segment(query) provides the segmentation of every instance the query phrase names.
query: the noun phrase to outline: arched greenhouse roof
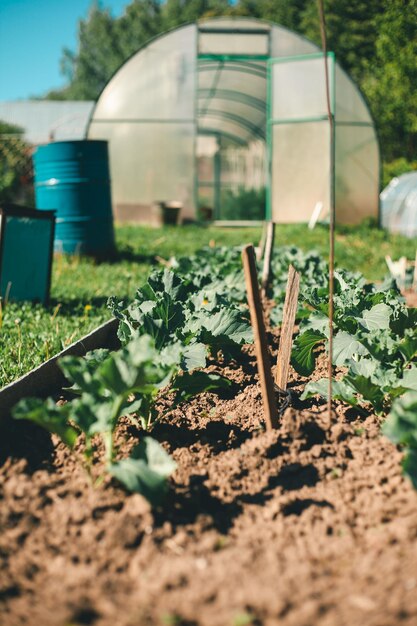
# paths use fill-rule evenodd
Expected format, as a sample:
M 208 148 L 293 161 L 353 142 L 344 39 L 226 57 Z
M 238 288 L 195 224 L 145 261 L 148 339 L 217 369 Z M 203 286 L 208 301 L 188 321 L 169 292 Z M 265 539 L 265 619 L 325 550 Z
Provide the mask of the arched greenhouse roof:
M 320 53 L 316 46 L 301 36 L 283 27 L 266 21 L 244 18 L 214 18 L 179 27 L 152 40 L 130 58 L 115 74 L 104 89 L 97 102 L 90 121 L 88 137 L 109 139 L 114 206 L 149 206 L 154 200 L 179 199 L 184 206 L 184 217 L 194 217 L 196 208 L 196 136 L 218 137 L 223 146 L 244 147 L 267 139 L 270 110 L 274 96 L 268 83 L 268 62 L 272 59 L 299 59 Z M 367 107 L 358 89 L 342 69 L 334 63 L 333 90 L 335 94 L 334 113 L 341 132 L 339 159 L 347 161 L 349 176 L 358 174 L 355 160 L 367 165 L 359 168 L 363 187 L 369 182 L 374 204 L 378 189 L 379 152 L 373 123 Z M 302 111 L 303 121 L 309 121 L 309 102 L 317 99 L 317 72 L 309 72 L 300 64 L 292 63 L 280 69 L 281 77 L 288 81 L 288 93 L 292 84 L 301 79 L 304 92 Z M 370 200 L 363 189 L 348 193 L 354 221 L 361 216 L 363 201 L 368 207 Z M 323 176 L 323 191 L 313 190 L 306 195 L 306 206 L 321 199 L 325 205 L 329 202 L 324 189 L 326 183 Z M 340 169 L 340 190 L 351 188 Z M 294 97 L 299 104 L 299 92 L 295 89 Z M 293 106 L 290 100 L 283 107 Z

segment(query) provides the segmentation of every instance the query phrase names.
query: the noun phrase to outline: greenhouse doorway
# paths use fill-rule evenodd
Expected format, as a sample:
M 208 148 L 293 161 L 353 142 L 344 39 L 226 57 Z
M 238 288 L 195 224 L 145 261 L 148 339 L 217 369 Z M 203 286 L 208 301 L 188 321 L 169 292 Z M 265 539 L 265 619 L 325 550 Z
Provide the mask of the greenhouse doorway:
M 211 214 L 216 221 L 227 222 L 252 222 L 266 219 L 266 191 L 267 169 L 266 145 L 267 69 L 268 56 L 263 54 L 243 55 L 200 54 L 198 60 L 197 119 L 198 132 L 196 154 L 196 203 L 201 217 Z M 263 38 L 266 33 L 262 31 Z

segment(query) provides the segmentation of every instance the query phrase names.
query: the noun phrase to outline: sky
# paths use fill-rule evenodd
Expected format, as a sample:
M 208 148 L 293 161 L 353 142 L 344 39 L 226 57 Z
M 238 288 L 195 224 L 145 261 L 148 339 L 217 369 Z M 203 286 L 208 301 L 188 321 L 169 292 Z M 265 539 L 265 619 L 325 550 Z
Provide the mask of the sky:
M 78 20 L 86 17 L 93 0 L 0 0 L 0 101 L 6 101 L 30 98 L 32 96 L 40 96 L 52 89 L 59 88 L 65 85 L 65 79 L 60 73 L 60 62 L 63 46 L 76 50 Z M 118 16 L 122 14 L 125 6 L 129 4 L 131 0 L 103 0 L 102 5 L 110 8 L 113 15 Z

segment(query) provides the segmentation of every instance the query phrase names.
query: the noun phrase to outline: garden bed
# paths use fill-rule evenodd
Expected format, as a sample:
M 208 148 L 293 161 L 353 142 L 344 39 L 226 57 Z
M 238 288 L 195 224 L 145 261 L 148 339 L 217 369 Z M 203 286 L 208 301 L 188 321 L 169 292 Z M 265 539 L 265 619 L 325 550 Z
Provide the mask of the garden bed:
M 379 419 L 373 415 L 359 418 L 355 411 L 339 405 L 333 418 L 313 402 L 308 409 L 287 408 L 277 431 L 265 432 L 260 391 L 252 345 L 247 347 L 241 364 L 210 363 L 208 370 L 227 374 L 237 386 L 222 399 L 208 392 L 181 406 L 155 426 L 153 434 L 173 456 L 178 465 L 164 509 L 153 513 L 140 494 L 128 494 L 113 483 L 96 489 L 62 443 L 24 422 L 7 442 L 10 456 L 0 469 L 1 517 L 0 623 L 10 626 L 45 626 L 93 624 L 97 626 L 177 625 L 222 626 L 263 625 L 370 625 L 415 624 L 417 619 L 417 494 L 401 473 L 399 451 L 380 434 Z M 119 426 L 119 438 L 128 437 L 122 453 L 141 435 L 127 420 Z M 293 373 L 290 387 L 297 392 L 303 388 L 303 379 Z M 312 378 L 320 376 L 320 364 Z
M 119 324 L 120 350 L 99 350 L 84 358 L 67 355 L 59 365 L 69 381 L 48 401 L 24 399 L 13 413 L 17 420 L 0 420 L 0 624 L 30 626 L 111 626 L 176 626 L 370 625 L 414 624 L 417 618 L 417 496 L 400 465 L 405 453 L 405 470 L 417 486 L 413 407 L 416 399 L 416 310 L 406 308 L 394 286 L 375 286 L 358 275 L 336 271 L 333 399 L 335 411 L 330 415 L 320 394 L 326 396 L 328 267 L 321 257 L 292 248 L 277 249 L 271 268 L 270 301 L 265 300 L 269 321 L 268 343 L 275 363 L 289 264 L 301 273 L 302 288 L 288 397 L 278 390 L 279 428 L 266 432 L 260 386 L 247 311 L 240 250 L 209 246 L 193 256 L 171 261 L 172 270 L 155 271 L 130 302 L 112 297 L 108 303 Z M 403 452 L 381 434 L 382 417 L 389 415 L 384 430 L 393 441 L 403 444 Z M 55 435 L 47 434 L 25 420 L 30 419 Z

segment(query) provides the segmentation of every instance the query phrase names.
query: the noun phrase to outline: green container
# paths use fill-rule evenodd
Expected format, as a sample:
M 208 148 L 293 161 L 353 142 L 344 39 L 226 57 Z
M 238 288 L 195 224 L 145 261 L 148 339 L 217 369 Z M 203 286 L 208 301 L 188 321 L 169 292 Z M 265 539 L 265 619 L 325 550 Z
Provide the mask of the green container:
M 49 298 L 54 232 L 55 215 L 53 211 L 37 211 L 30 208 L 13 205 L 2 205 L 0 209 L 0 294 L 3 302 L 12 301 L 39 301 L 45 304 Z
M 109 256 L 114 250 L 114 237 L 107 141 L 84 140 L 57 142 L 38 147 L 34 154 L 35 192 L 36 207 L 41 210 L 56 209 L 55 251 L 72 254 L 77 253 L 101 257 Z

